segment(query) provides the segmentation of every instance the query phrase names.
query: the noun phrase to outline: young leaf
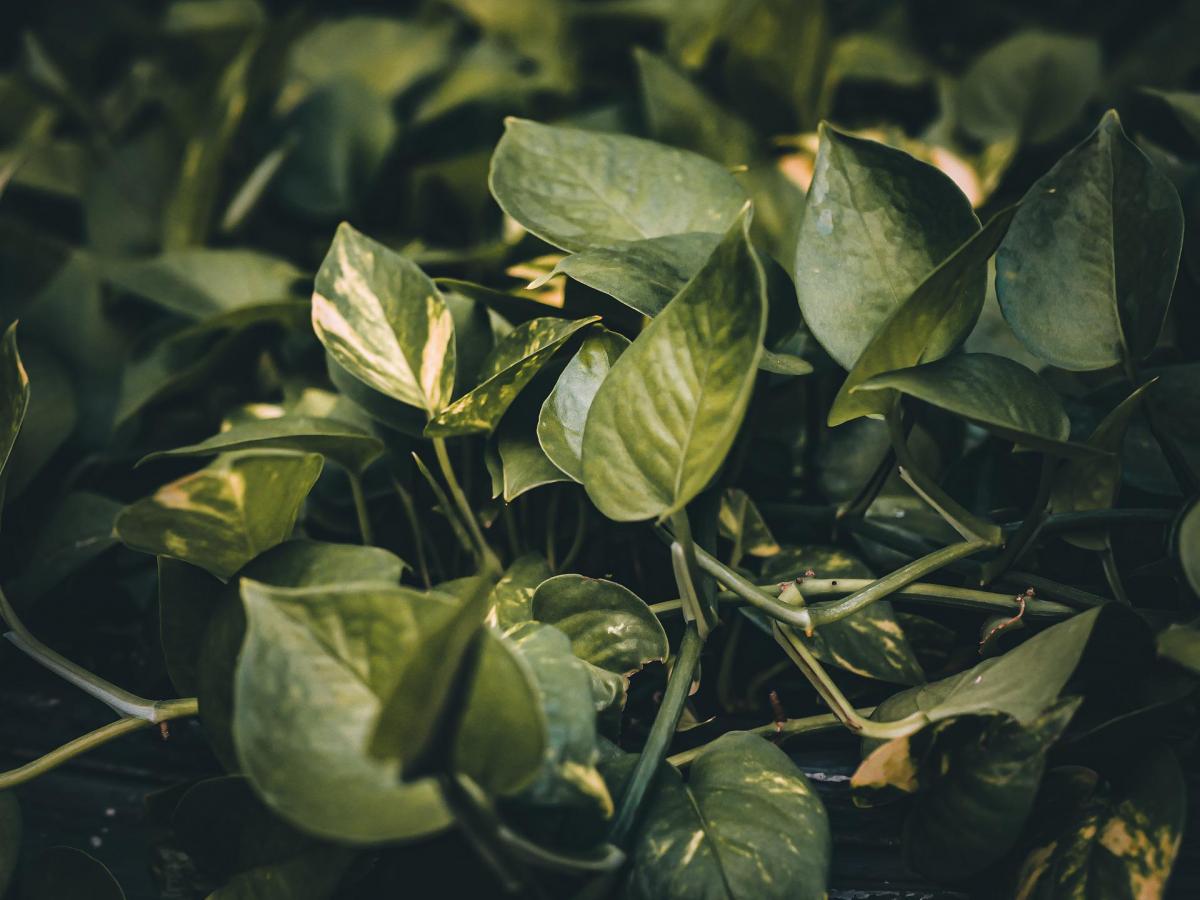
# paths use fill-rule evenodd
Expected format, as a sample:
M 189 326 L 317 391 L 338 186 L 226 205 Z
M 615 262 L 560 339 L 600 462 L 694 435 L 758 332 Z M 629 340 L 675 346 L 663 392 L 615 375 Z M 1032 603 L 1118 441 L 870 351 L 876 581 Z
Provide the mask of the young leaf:
M 1094 370 L 1141 359 L 1154 348 L 1169 305 L 1181 251 L 1184 220 L 1180 200 L 1172 184 L 1126 136 L 1115 111 L 1108 112 L 1091 135 L 1071 151 L 1029 190 L 997 255 L 997 295 L 1006 320 L 1027 348 L 1052 365 L 1072 370 Z
M 193 563 L 225 581 L 259 553 L 284 541 L 291 533 L 301 505 L 323 468 L 320 455 L 262 451 L 220 456 L 206 468 L 162 487 L 156 493 L 125 508 L 117 518 L 115 528 L 118 538 L 132 548 Z
M 549 126 L 510 117 L 492 159 L 489 181 L 493 195 L 503 210 L 529 231 L 555 246 L 571 251 L 688 232 L 724 232 L 734 220 L 746 197 L 730 174 L 717 163 L 694 154 L 638 138 Z
M 0 344 L 0 395 L 0 463 L 0 476 L 4 473 L 5 468 L 20 431 L 29 404 L 30 392 L 29 378 L 22 364 L 17 345 L 16 334 L 17 322 L 8 327 Z
M 532 614 L 535 619 L 554 626 L 569 637 L 574 655 L 600 668 L 623 675 L 633 674 L 649 662 L 666 660 L 669 650 L 666 635 L 657 618 L 635 593 L 614 582 L 565 573 L 540 583 L 532 596 Z
M 994 143 L 1012 139 L 1037 144 L 1052 140 L 1074 124 L 1086 103 L 1100 85 L 1100 45 L 1093 39 L 1030 30 L 1017 33 L 978 56 L 964 74 L 956 98 L 957 121 L 965 132 L 983 143 Z
M 594 397 L 584 432 L 582 456 L 583 482 L 592 501 L 609 518 L 624 521 L 667 516 L 683 507 L 705 487 L 722 464 L 744 416 L 754 384 L 767 317 L 763 270 L 749 242 L 749 210 L 732 226 L 704 266 L 617 360 Z
M 542 405 L 537 425 L 537 438 L 543 451 L 552 463 L 577 482 L 582 482 L 582 450 L 584 430 L 592 401 L 614 363 L 631 342 L 615 332 L 604 330 L 586 338 L 560 375 L 556 384 Z
M 1007 440 L 1062 455 L 1094 455 L 1099 452 L 1085 446 L 1069 444 L 1070 423 L 1060 399 L 1040 377 L 1023 366 L 1004 357 L 981 353 L 963 353 L 929 363 L 873 376 L 855 388 L 854 392 L 892 390 L 906 394 L 968 420 Z
M 236 668 L 233 729 L 239 764 L 261 798 L 283 818 L 309 834 L 343 842 L 366 843 L 411 838 L 441 831 L 452 821 L 433 779 L 403 783 L 398 760 L 380 761 L 366 749 L 383 701 L 393 689 L 421 637 L 412 607 L 428 600 L 399 587 L 363 585 L 284 589 L 245 579 L 240 583 L 248 627 Z
M 662 770 L 630 853 L 631 868 L 626 895 L 637 900 L 681 900 L 711 896 L 736 900 L 822 897 L 826 891 L 831 851 L 830 827 L 825 809 L 803 774 L 781 749 L 754 735 L 736 731 L 719 737 L 692 763 L 686 785 L 674 770 Z
M 412 262 L 342 222 L 316 277 L 312 302 L 313 329 L 332 358 L 350 374 L 389 397 L 434 415 L 451 400 L 455 373 L 454 320 L 434 283 Z
M 897 149 L 844 134 L 823 123 L 813 178 L 800 227 L 794 270 L 798 299 L 805 321 L 819 342 L 840 365 L 850 370 L 880 328 L 930 272 L 980 228 L 969 201 L 945 174 Z M 986 272 L 981 265 L 963 285 L 969 307 L 982 302 Z
M 427 437 L 442 437 L 476 433 L 490 433 L 522 390 L 553 355 L 575 332 L 599 320 L 596 315 L 576 320 L 542 317 L 523 323 L 500 341 L 484 363 L 480 375 L 481 383 L 433 416 L 424 430 Z
M 152 453 L 142 459 L 138 465 L 154 459 L 214 455 L 227 452 L 258 449 L 277 449 L 321 454 L 354 473 L 360 474 L 383 453 L 383 443 L 378 438 L 344 422 L 335 419 L 302 415 L 286 415 L 281 417 L 238 422 L 199 443 Z
M 93 900 L 125 900 L 125 894 L 107 867 L 89 854 L 71 847 L 57 846 L 42 850 L 33 857 L 22 874 L 20 900 L 60 900 L 71 897 Z
M 986 273 L 986 261 L 995 253 L 1015 214 L 1015 206 L 999 213 L 929 274 L 884 323 L 858 358 L 838 393 L 828 415 L 828 424 L 833 427 L 864 415 L 884 415 L 895 402 L 895 394 L 854 393 L 854 388 L 874 375 L 940 359 L 957 349 L 974 328 L 983 306 L 984 294 L 975 289 L 981 272 Z

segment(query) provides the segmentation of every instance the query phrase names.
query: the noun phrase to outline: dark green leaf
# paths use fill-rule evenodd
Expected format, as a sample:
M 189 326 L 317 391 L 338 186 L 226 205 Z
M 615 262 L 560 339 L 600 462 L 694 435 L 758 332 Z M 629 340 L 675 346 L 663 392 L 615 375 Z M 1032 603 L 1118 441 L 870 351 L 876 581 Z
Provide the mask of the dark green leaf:
M 38 597 L 117 543 L 114 527 L 117 516 L 123 507 L 121 503 L 99 495 L 81 491 L 67 494 L 57 506 L 39 532 L 26 566 L 18 577 L 10 582 L 9 589 L 13 595 L 27 600 Z
M 553 574 L 546 560 L 538 554 L 527 553 L 514 560 L 489 595 L 489 620 L 504 630 L 534 619 L 532 600 L 537 587 Z
M 635 593 L 614 582 L 565 573 L 539 583 L 532 599 L 533 618 L 554 626 L 570 638 L 572 650 L 577 657 L 598 667 L 627 676 L 641 669 L 648 662 L 665 661 L 669 652 L 667 638 L 657 618 Z
M 454 321 L 435 285 L 415 264 L 343 222 L 316 277 L 313 296 L 313 328 L 333 359 L 349 373 L 387 396 L 435 414 L 451 400 L 455 371 Z
M 1125 135 L 1116 112 L 1109 111 L 1089 138 L 1067 154 L 1029 190 L 997 255 L 996 291 L 1006 320 L 1027 348 L 1054 366 L 1074 370 L 1100 369 L 1147 356 L 1157 341 L 1171 297 L 1181 250 L 1184 220 L 1179 198 L 1173 186 Z
M 686 785 L 672 769 L 661 772 L 630 854 L 631 867 L 627 896 L 641 900 L 682 900 L 700 897 L 760 899 L 825 896 L 831 853 L 829 822 L 823 806 L 805 777 L 783 751 L 757 736 L 733 731 L 718 738 L 692 763 Z
M 262 451 L 221 456 L 203 470 L 163 486 L 154 494 L 125 508 L 116 520 L 116 535 L 131 548 L 190 562 L 225 580 L 258 554 L 284 541 L 291 533 L 300 508 L 322 469 L 320 455 Z
M 1200 502 L 1195 502 L 1188 510 L 1181 521 L 1178 531 L 1178 551 L 1180 562 L 1188 582 L 1195 593 L 1200 596 Z
M 681 509 L 705 487 L 722 464 L 740 425 L 753 389 L 766 320 L 766 301 L 762 268 L 748 240 L 749 215 L 744 212 L 700 271 L 617 360 L 595 396 L 586 423 L 582 452 L 584 484 L 593 502 L 607 517 L 625 521 L 666 516 Z
M 743 554 L 761 557 L 770 557 L 779 552 L 780 548 L 758 509 L 745 491 L 737 488 L 729 488 L 722 494 L 718 525 L 720 535 L 734 543 L 734 566 Z
M 87 898 L 91 900 L 124 900 L 125 894 L 106 866 L 83 851 L 62 845 L 43 850 L 34 857 L 23 873 L 21 881 L 20 900 L 63 900 L 67 898 Z
M 556 246 L 573 251 L 687 232 L 725 232 L 746 200 L 732 176 L 718 164 L 697 155 L 636 138 L 548 126 L 510 117 L 492 160 L 490 179 L 492 191 L 503 210 L 532 233 Z
M 13 323 L 8 327 L 0 344 L 0 377 L 3 381 L 0 399 L 0 413 L 2 417 L 0 437 L 0 475 L 3 474 L 20 431 L 29 404 L 30 392 L 29 378 L 22 364 L 17 346 L 16 333 L 17 324 Z
M 892 147 L 847 135 L 823 124 L 813 179 L 802 219 L 794 269 L 798 299 L 806 323 L 820 343 L 839 364 L 850 370 L 883 324 L 932 271 L 980 227 L 967 199 L 949 178 L 936 169 Z M 980 266 L 962 289 L 982 298 L 985 287 L 985 270 Z

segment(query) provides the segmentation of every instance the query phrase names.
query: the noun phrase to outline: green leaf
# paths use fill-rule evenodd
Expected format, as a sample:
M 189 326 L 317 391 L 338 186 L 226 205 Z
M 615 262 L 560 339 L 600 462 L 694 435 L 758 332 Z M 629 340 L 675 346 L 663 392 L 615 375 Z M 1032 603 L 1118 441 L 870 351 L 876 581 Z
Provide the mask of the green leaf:
M 233 731 L 240 765 L 261 798 L 284 819 L 308 833 L 337 841 L 365 843 L 412 838 L 441 831 L 452 821 L 433 779 L 404 783 L 397 760 L 380 761 L 368 753 L 368 744 L 385 697 L 390 696 L 421 637 L 412 608 L 427 600 L 405 589 L 379 584 L 278 589 L 244 578 L 240 584 L 248 624 L 235 675 Z
M 577 657 L 600 668 L 623 675 L 630 675 L 650 662 L 665 662 L 669 652 L 667 637 L 657 618 L 637 595 L 623 586 L 613 582 L 574 574 L 564 574 L 546 580 L 539 584 L 532 598 L 532 615 L 537 620 L 554 626 L 570 639 L 572 650 Z
M 1177 542 L 1179 559 L 1186 578 L 1195 594 L 1200 595 L 1200 502 L 1194 502 L 1186 512 L 1181 520 L 1178 530 Z
M 196 565 L 225 580 L 260 553 L 284 541 L 290 535 L 302 503 L 321 472 L 322 462 L 320 455 L 262 451 L 221 456 L 204 469 L 161 487 L 156 493 L 125 508 L 116 520 L 116 534 L 126 545 L 145 552 L 172 557 Z
M 1143 90 L 1148 95 L 1161 99 L 1173 112 L 1179 123 L 1197 145 L 1200 145 L 1200 93 L 1177 91 L 1168 91 L 1149 88 Z
M 1070 423 L 1061 401 L 1045 381 L 1025 367 L 1007 358 L 985 353 L 963 353 L 925 364 L 873 376 L 855 388 L 855 392 L 893 390 L 908 395 L 968 420 L 1000 437 L 1018 444 L 1062 455 L 1096 455 L 1097 451 L 1083 445 L 1069 444 Z
M 484 363 L 480 373 L 480 384 L 432 417 L 425 430 L 426 437 L 442 437 L 476 433 L 490 433 L 519 394 L 558 349 L 577 331 L 599 320 L 596 315 L 581 319 L 571 320 L 548 317 L 535 318 L 518 326 L 498 343 Z
M 510 416 L 502 422 L 497 432 L 497 450 L 501 464 L 502 487 L 501 493 L 505 502 L 511 502 L 524 493 L 537 487 L 571 480 L 551 462 L 539 444 L 531 423 L 521 421 Z
M 564 473 L 577 482 L 582 482 L 582 450 L 584 430 L 592 401 L 613 364 L 630 343 L 626 338 L 614 332 L 602 330 L 587 337 L 560 375 L 556 384 L 542 405 L 537 424 L 537 438 L 547 458 Z
M 722 495 L 718 523 L 719 532 L 721 536 L 733 542 L 735 547 L 733 565 L 737 565 L 742 555 L 746 553 L 758 557 L 770 557 L 779 552 L 780 547 L 758 509 L 745 491 L 737 488 L 727 488 Z
M 1105 455 L 1067 460 L 1056 473 L 1049 508 L 1054 512 L 1074 512 L 1111 508 L 1115 503 L 1120 484 L 1121 468 L 1121 452 L 1127 428 L 1132 418 L 1140 409 L 1145 392 L 1154 384 L 1153 379 L 1135 390 L 1103 419 L 1087 440 L 1086 444 L 1100 451 Z M 1107 533 L 1092 531 L 1063 535 L 1067 541 L 1084 549 L 1103 550 L 1108 544 Z
M 731 175 L 718 164 L 697 155 L 637 138 L 549 126 L 510 117 L 492 159 L 490 182 L 492 192 L 502 209 L 530 232 L 556 246 L 572 251 L 688 232 L 725 232 L 737 215 L 746 198 Z
M 17 345 L 16 330 L 18 324 L 14 322 L 8 327 L 0 344 L 0 377 L 2 384 L 0 391 L 0 414 L 3 418 L 0 426 L 0 476 L 3 475 L 14 446 L 16 442 L 29 405 L 30 395 L 30 380 L 21 360 Z
M 1200 631 L 1193 623 L 1186 625 L 1174 624 L 1167 627 L 1157 635 L 1156 642 L 1157 651 L 1159 656 L 1200 675 Z
M 114 263 L 106 267 L 105 276 L 109 282 L 124 290 L 149 300 L 169 311 L 192 320 L 199 320 L 246 307 L 290 298 L 296 294 L 295 287 L 305 274 L 287 261 L 251 249 L 222 249 L 192 248 L 171 251 L 146 260 Z
M 503 631 L 512 627 L 534 619 L 532 599 L 538 586 L 554 574 L 544 557 L 534 553 L 527 553 L 514 560 L 488 596 L 488 619 Z
M 138 465 L 154 459 L 211 455 L 242 450 L 271 449 L 315 453 L 332 460 L 353 473 L 360 474 L 383 453 L 383 443 L 378 438 L 342 421 L 330 418 L 301 415 L 285 415 L 278 418 L 241 421 L 230 425 L 218 434 L 195 444 L 152 453 L 142 459 Z
M 609 518 L 624 521 L 667 516 L 683 507 L 705 487 L 721 466 L 744 416 L 755 381 L 766 320 L 766 302 L 763 270 L 749 242 L 749 211 L 732 226 L 705 265 L 617 360 L 594 397 L 585 428 L 582 453 L 584 484 L 593 502 Z
M 1026 725 L 1004 715 L 967 715 L 940 722 L 912 736 L 894 739 L 877 748 L 863 761 L 850 782 L 858 803 L 882 791 L 917 795 L 905 824 L 904 843 L 908 864 L 917 872 L 941 880 L 957 880 L 976 873 L 999 860 L 1014 846 L 1032 810 L 1050 746 L 1061 736 L 1082 701 L 1078 697 L 1058 703 Z
M 20 889 L 20 900 L 62 900 L 66 898 L 87 898 L 91 900 L 124 900 L 125 894 L 106 866 L 85 852 L 67 846 L 57 846 L 43 850 L 33 858 L 23 872 Z
M 1181 251 L 1184 220 L 1180 200 L 1172 184 L 1125 135 L 1115 111 L 1108 112 L 1091 135 L 1070 152 L 1030 188 L 997 255 L 996 293 L 1006 320 L 1028 349 L 1052 365 L 1071 370 L 1101 369 L 1148 355 L 1157 341 L 1171 297 Z
M 626 896 L 640 900 L 681 900 L 700 897 L 740 898 L 812 898 L 825 896 L 831 853 L 829 822 L 824 807 L 803 774 L 781 749 L 754 735 L 734 731 L 717 738 L 691 765 L 686 785 L 674 770 L 661 771 L 630 854 L 631 869 Z
M 172 815 L 170 827 L 190 859 L 212 880 L 223 885 L 208 900 L 324 900 L 332 896 L 355 853 L 348 848 L 322 843 L 295 830 L 269 811 L 253 793 L 246 779 L 238 775 L 203 780 L 186 789 Z
M 20 809 L 16 796 L 10 791 L 0 792 L 0 896 L 6 892 L 19 859 L 22 839 L 22 821 Z
M 806 324 L 823 347 L 843 367 L 850 370 L 881 327 L 931 272 L 980 228 L 969 201 L 945 174 L 897 149 L 845 134 L 822 124 L 814 174 L 800 227 L 794 270 L 797 294 Z M 986 273 L 981 266 L 963 288 L 973 296 L 983 297 Z
M 1039 145 L 1058 137 L 1076 122 L 1085 105 L 1100 86 L 1101 50 L 1095 39 L 1029 30 L 1017 33 L 978 56 L 963 75 L 955 101 L 958 124 L 970 136 L 982 142 L 993 143 L 1013 139 Z
M 25 341 L 21 353 L 21 359 L 31 384 L 28 407 L 25 412 L 20 432 L 9 456 L 7 466 L 7 493 L 10 498 L 22 494 L 42 469 L 75 431 L 78 420 L 78 403 L 73 379 L 56 353 L 40 342 Z
M 895 394 L 855 394 L 853 389 L 875 375 L 943 358 L 959 347 L 975 327 L 983 307 L 984 293 L 977 290 L 980 272 L 986 273 L 986 261 L 995 253 L 1013 218 L 1016 208 L 1011 207 L 998 214 L 932 271 L 883 324 L 858 358 L 838 393 L 828 415 L 828 424 L 833 427 L 863 415 L 884 415 L 895 402 Z
M 1187 809 L 1188 787 L 1173 752 L 1166 748 L 1154 748 L 1127 762 L 1112 786 L 1099 786 L 1093 772 L 1071 803 L 1058 802 L 1048 808 L 1035 841 L 1017 875 L 1016 895 L 1036 900 L 1083 897 L 1111 900 L 1130 897 L 1157 898 L 1167 896 L 1167 883 L 1180 848 Z
M 343 222 L 316 276 L 313 297 L 313 329 L 333 359 L 356 378 L 386 395 L 434 415 L 451 400 L 455 371 L 454 321 L 435 285 L 415 264 Z
M 26 565 L 19 576 L 10 582 L 9 591 L 13 596 L 28 600 L 42 595 L 117 543 L 114 528 L 116 519 L 123 506 L 118 502 L 96 494 L 81 491 L 67 494 L 58 504 L 38 533 Z
M 551 271 L 530 283 L 531 288 L 540 287 L 557 274 L 565 274 L 576 281 L 610 296 L 644 315 L 653 317 L 659 313 L 703 265 L 720 241 L 720 235 L 703 232 L 688 232 L 588 248 L 569 254 L 559 261 Z

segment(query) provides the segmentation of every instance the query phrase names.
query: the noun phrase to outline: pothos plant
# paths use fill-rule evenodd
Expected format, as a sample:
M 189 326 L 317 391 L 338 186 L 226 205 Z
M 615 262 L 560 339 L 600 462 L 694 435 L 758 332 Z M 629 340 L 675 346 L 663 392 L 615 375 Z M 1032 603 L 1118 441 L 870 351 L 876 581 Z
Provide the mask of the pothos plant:
M 898 149 L 822 125 L 809 195 L 785 242 L 765 239 L 742 183 L 712 159 L 643 139 L 511 119 L 491 159 L 490 191 L 511 221 L 556 250 L 541 279 L 563 275 L 617 301 L 597 314 L 523 304 L 489 286 L 429 276 L 411 259 L 346 223 L 337 228 L 306 303 L 283 299 L 270 309 L 296 342 L 268 358 L 280 396 L 230 407 L 219 433 L 150 454 L 143 463 L 180 476 L 110 515 L 117 540 L 157 558 L 162 650 L 179 699 L 149 700 L 110 683 L 46 646 L 1 599 L 12 645 L 114 709 L 116 721 L 0 778 L 0 887 L 10 878 L 18 818 L 10 788 L 119 735 L 196 715 L 226 773 L 173 796 L 172 822 L 197 855 L 221 853 L 215 897 L 378 896 L 375 879 L 423 853 L 479 875 L 485 891 L 533 897 L 824 897 L 834 852 L 825 804 L 789 753 L 814 734 L 845 731 L 862 741 L 851 794 L 859 805 L 901 804 L 907 864 L 923 877 L 958 883 L 983 875 L 997 892 L 1026 897 L 1161 897 L 1180 844 L 1186 798 L 1173 732 L 1200 671 L 1200 639 L 1186 608 L 1164 609 L 1124 590 L 1115 547 L 1131 527 L 1171 533 L 1172 556 L 1192 595 L 1200 591 L 1200 518 L 1195 447 L 1158 392 L 1196 389 L 1195 365 L 1146 366 L 1161 339 L 1181 252 L 1184 218 L 1176 191 L 1109 114 L 1014 205 L 982 223 L 950 177 Z M 814 418 L 880 450 L 833 504 L 795 503 L 792 489 L 752 496 L 742 487 L 747 466 L 767 469 L 776 419 Z M 1009 356 L 965 347 L 993 288 L 1005 321 L 1028 355 L 1059 372 L 1097 372 L 1099 417 L 1074 428 L 1057 382 Z M 1184 504 L 1120 507 L 1123 446 L 1135 425 L 1159 447 Z M 2 341 L 3 463 L 17 441 L 31 392 L 14 324 Z M 1105 594 L 1059 581 L 1045 550 L 1062 540 L 1099 560 Z M 120 894 L 106 874 L 64 851 L 38 879 L 75 878 L 91 897 Z M 1011 470 L 1024 510 L 969 489 L 983 468 Z M 739 654 L 752 648 L 767 675 L 738 697 Z M 361 543 L 314 539 L 351 510 Z M 811 371 L 847 370 L 831 396 L 804 388 Z M 699 689 L 721 697 L 715 727 L 688 706 Z M 1119 770 L 1096 763 L 1098 748 L 1118 743 L 1131 755 Z M 734 728 L 771 693 L 774 719 Z M 960 461 L 937 451 L 952 433 L 967 436 Z M 662 694 L 640 693 L 666 667 Z M 323 353 L 322 377 L 302 363 Z M 807 535 L 787 548 L 774 532 Z M 9 588 L 29 593 L 36 571 Z

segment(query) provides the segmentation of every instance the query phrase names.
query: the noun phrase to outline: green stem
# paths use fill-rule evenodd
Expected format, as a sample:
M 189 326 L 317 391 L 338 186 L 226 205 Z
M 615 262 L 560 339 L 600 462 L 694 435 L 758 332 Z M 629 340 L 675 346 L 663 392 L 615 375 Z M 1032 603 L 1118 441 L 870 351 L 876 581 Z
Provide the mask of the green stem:
M 411 494 L 393 477 L 392 482 L 401 502 L 407 522 L 413 535 L 419 575 L 425 588 L 429 589 L 432 585 L 425 549 L 425 536 L 416 513 L 415 506 Z
M 788 627 L 775 622 L 773 626 L 773 633 L 778 643 L 810 682 L 844 727 L 864 737 L 887 740 L 912 734 L 929 722 L 926 713 L 919 711 L 894 722 L 874 722 L 861 715 L 840 690 L 824 668 L 804 643 L 804 639 Z
M 1122 604 L 1129 605 L 1129 600 L 1123 584 L 1111 542 L 1106 539 L 1104 548 L 1099 552 L 1105 577 L 1107 581 L 1115 599 Z
M 921 470 L 909 450 L 901 419 L 900 406 L 896 407 L 886 416 L 893 448 L 900 466 L 901 478 L 967 540 L 984 540 L 988 546 L 998 546 L 1002 540 L 1002 531 L 996 524 L 980 519 L 955 500 Z
M 1028 572 L 1015 570 L 1009 570 L 1005 575 L 1003 580 L 1018 587 L 1022 590 L 1031 586 L 1038 594 L 1077 608 L 1085 609 L 1103 605 L 1110 599 Z
M 895 448 L 889 446 L 876 468 L 854 497 L 837 508 L 836 515 L 836 520 L 861 517 L 871 505 L 895 468 L 896 462 Z
M 678 726 L 704 644 L 695 623 L 689 623 L 686 628 L 669 677 L 663 699 L 645 744 L 618 804 L 609 833 L 610 843 L 623 848 L 627 843 L 648 791 L 652 785 Z
M 989 542 L 982 540 L 969 540 L 937 550 L 894 571 L 841 600 L 810 607 L 809 612 L 813 626 L 820 626 L 841 620 L 911 584 L 927 574 L 943 567 L 948 563 L 963 558 L 989 546 Z
M 684 605 L 685 621 L 696 622 L 701 639 L 705 640 L 717 621 L 714 613 L 702 599 L 697 587 L 700 569 L 697 562 L 697 548 L 693 540 L 686 510 L 681 510 L 670 517 L 675 539 L 671 545 L 672 562 L 675 577 Z
M 348 472 L 350 487 L 363 545 L 372 545 L 374 542 L 367 501 L 365 495 L 360 474 L 353 472 Z
M 989 584 L 1010 567 L 1019 562 L 1023 554 L 1039 534 L 1047 518 L 1046 509 L 1051 497 L 1058 458 L 1050 453 L 1043 454 L 1037 491 L 1033 503 L 1017 531 L 1007 539 L 1000 554 L 983 565 L 979 582 L 983 585 Z
M 532 897 L 544 897 L 542 891 L 529 877 L 522 864 L 512 859 L 497 835 L 494 818 L 487 810 L 487 799 L 476 785 L 464 776 L 448 774 L 440 778 L 441 793 L 464 837 L 497 878 L 503 891 L 513 896 Z
M 556 528 L 560 495 L 553 485 L 551 487 L 546 509 L 546 529 L 545 552 L 547 561 L 550 571 L 557 573 L 559 571 L 556 564 L 556 541 L 557 537 Z
M 426 481 L 434 495 L 436 501 L 446 518 L 460 545 L 469 553 L 474 555 L 476 551 L 470 536 L 445 491 L 424 462 L 415 451 L 412 455 L 420 473 Z
M 839 730 L 843 727 L 842 722 L 837 715 L 830 713 L 778 722 L 774 722 L 748 729 L 748 733 L 768 737 L 777 736 L 780 740 L 804 734 L 816 734 Z M 708 743 L 668 757 L 667 762 L 679 769 L 689 765 L 708 748 Z M 874 712 L 874 707 L 856 709 L 857 716 L 865 720 Z
M 499 561 L 484 537 L 482 530 L 465 494 L 462 489 L 454 472 L 444 438 L 433 438 L 433 444 L 436 457 L 452 497 L 457 505 L 461 518 L 466 525 L 476 545 L 476 554 L 481 569 L 494 575 L 498 575 L 503 571 Z
M 587 530 L 587 502 L 581 493 L 577 498 L 576 526 L 572 543 L 560 566 L 560 571 L 568 572 L 582 551 Z

